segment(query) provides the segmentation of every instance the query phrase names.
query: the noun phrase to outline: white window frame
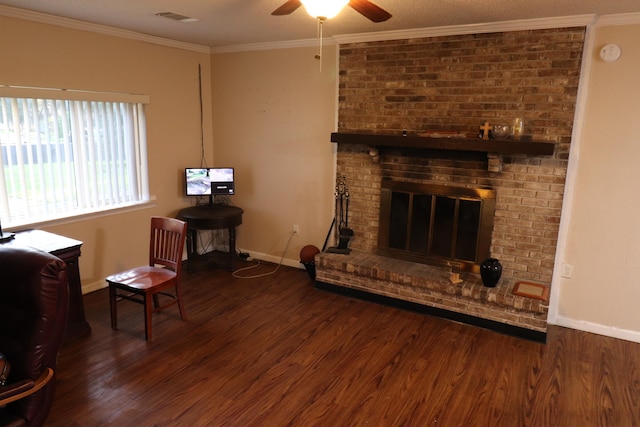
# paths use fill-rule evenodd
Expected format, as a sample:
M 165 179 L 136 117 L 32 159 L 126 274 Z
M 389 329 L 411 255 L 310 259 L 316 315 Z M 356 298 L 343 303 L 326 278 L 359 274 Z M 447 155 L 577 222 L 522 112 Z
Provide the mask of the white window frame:
M 2 228 L 11 229 L 28 226 L 65 222 L 89 216 L 101 216 L 116 211 L 143 208 L 150 203 L 147 157 L 145 107 L 150 98 L 144 95 L 20 87 L 0 85 L 0 144 L 0 162 L 4 170 L 0 177 L 0 219 Z

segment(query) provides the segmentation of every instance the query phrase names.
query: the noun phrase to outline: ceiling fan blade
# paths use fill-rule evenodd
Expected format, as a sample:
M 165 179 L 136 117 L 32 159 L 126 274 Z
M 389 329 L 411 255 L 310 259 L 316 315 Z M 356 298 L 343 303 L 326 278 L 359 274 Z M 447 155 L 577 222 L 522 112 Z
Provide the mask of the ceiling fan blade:
M 300 0 L 289 0 L 279 7 L 273 12 L 270 14 L 277 16 L 290 14 L 300 7 L 302 4 Z
M 378 6 L 367 0 L 349 0 L 349 6 L 367 18 L 374 22 L 382 22 L 387 20 L 393 16 L 388 12 Z

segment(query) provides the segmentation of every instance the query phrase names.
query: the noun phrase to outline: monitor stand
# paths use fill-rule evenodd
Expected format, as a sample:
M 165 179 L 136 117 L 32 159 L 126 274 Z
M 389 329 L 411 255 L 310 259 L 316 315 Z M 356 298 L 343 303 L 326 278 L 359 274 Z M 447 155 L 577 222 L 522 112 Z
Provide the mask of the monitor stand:
M 0 229 L 0 243 L 2 243 L 10 241 L 10 240 L 14 239 L 15 235 L 15 233 L 6 232 L 2 232 Z
M 13 239 L 15 237 L 15 233 L 5 232 L 3 232 L 1 224 L 0 225 L 0 243 L 3 243 Z

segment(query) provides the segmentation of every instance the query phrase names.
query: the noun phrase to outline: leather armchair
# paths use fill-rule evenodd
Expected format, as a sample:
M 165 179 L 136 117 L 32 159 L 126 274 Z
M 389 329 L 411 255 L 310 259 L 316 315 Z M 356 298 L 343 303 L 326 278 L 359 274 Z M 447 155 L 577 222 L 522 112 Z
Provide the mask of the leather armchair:
M 52 407 L 55 386 L 55 372 L 57 357 L 62 341 L 67 319 L 69 297 L 67 272 L 65 263 L 57 257 L 35 249 L 4 247 L 0 245 L 0 353 L 4 354 L 12 365 L 6 386 L 0 386 L 0 426 L 43 426 Z

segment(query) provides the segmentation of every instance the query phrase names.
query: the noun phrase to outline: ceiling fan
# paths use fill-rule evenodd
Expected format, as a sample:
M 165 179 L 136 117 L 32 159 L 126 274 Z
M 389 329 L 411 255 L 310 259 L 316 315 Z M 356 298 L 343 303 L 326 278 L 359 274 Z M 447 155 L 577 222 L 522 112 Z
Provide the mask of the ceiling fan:
M 272 15 L 278 16 L 290 14 L 304 4 L 310 14 L 316 18 L 322 18 L 326 19 L 334 16 L 347 4 L 352 8 L 373 22 L 382 22 L 387 20 L 393 15 L 368 0 L 346 0 L 335 2 L 333 3 L 337 3 L 333 16 L 325 16 L 318 14 L 312 10 L 314 2 L 307 0 L 288 0 L 273 12 Z M 320 3 L 324 3 L 323 8 L 328 2 L 325 0 L 321 0 Z

